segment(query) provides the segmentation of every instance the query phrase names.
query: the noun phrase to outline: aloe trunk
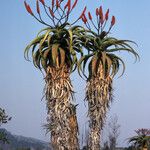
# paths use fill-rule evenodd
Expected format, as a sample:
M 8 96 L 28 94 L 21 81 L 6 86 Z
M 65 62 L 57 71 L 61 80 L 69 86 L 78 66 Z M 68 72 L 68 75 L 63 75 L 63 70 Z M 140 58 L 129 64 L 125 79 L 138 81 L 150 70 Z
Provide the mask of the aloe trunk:
M 88 106 L 89 120 L 90 118 L 89 125 L 90 130 L 89 133 L 89 142 L 88 144 L 89 150 L 100 150 L 100 137 L 106 115 L 107 110 L 109 107 L 109 105 L 112 100 L 112 79 L 108 76 L 109 77 L 105 78 L 103 72 L 101 71 L 102 69 L 101 65 L 96 76 L 94 76 L 88 80 L 87 85 L 86 97 L 88 102 Z
M 73 99 L 73 91 L 71 82 L 69 76 L 68 68 L 65 66 L 60 69 L 52 68 L 53 67 L 48 67 L 47 71 L 47 75 L 45 79 L 46 83 L 46 87 L 45 88 L 46 92 L 46 96 L 48 112 L 48 123 L 47 127 L 51 132 L 51 143 L 54 150 L 79 150 L 78 135 L 78 127 L 76 115 L 76 106 L 75 106 L 71 103 Z

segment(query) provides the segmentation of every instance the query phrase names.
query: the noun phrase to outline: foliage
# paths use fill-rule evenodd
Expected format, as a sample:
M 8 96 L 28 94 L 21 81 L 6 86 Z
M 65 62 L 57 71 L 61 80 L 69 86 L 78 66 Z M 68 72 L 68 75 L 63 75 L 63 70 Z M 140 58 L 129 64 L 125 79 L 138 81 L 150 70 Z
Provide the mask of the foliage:
M 84 13 L 84 17 L 83 21 L 88 29 L 88 30 L 84 36 L 84 40 L 83 45 L 88 52 L 88 54 L 87 55 L 83 55 L 79 61 L 78 66 L 79 75 L 81 71 L 83 75 L 87 78 L 87 76 L 85 73 L 85 68 L 88 61 L 90 59 L 89 63 L 88 64 L 88 71 L 89 73 L 88 78 L 90 78 L 95 77 L 98 73 L 98 69 L 100 64 L 102 64 L 103 68 L 103 73 L 106 79 L 110 74 L 113 78 L 116 75 L 119 70 L 121 63 L 123 66 L 123 70 L 121 76 L 124 72 L 125 68 L 125 64 L 123 60 L 118 56 L 117 57 L 116 52 L 126 51 L 134 55 L 137 61 L 138 58 L 139 60 L 139 56 L 137 53 L 132 47 L 130 44 L 136 44 L 136 43 L 130 40 L 121 40 L 114 37 L 109 36 L 109 34 L 111 30 L 115 23 L 115 18 L 116 17 L 112 16 L 111 23 L 108 29 L 105 29 L 106 26 L 109 20 L 109 10 L 108 8 L 104 16 L 103 13 L 102 6 L 99 7 L 101 8 L 96 8 L 96 16 L 97 20 L 95 21 L 94 21 L 92 16 L 91 18 L 91 14 L 92 13 L 88 12 L 89 21 Z M 92 25 L 95 29 L 95 31 L 93 31 Z M 97 26 L 95 23 L 93 22 L 97 22 Z
M 124 149 L 126 150 L 135 150 L 135 147 L 134 146 L 130 146 L 126 148 Z
M 0 141 L 2 141 L 4 143 L 9 143 L 9 142 L 7 138 L 7 134 L 3 133 L 5 132 L 0 132 Z
M 108 136 L 106 140 L 105 142 L 104 140 L 103 148 L 104 146 L 103 150 L 115 150 L 117 146 L 118 138 L 120 134 L 120 124 L 118 123 L 118 119 L 117 115 L 114 115 L 114 117 L 113 115 L 108 123 L 108 127 L 106 128 L 108 132 Z
M 69 23 L 69 18 L 77 3 L 77 0 L 76 0 L 72 6 L 70 0 L 66 4 L 64 0 L 62 1 L 56 1 L 56 3 L 52 2 L 51 6 L 46 5 L 45 1 L 40 1 L 48 17 L 51 21 L 51 24 L 46 23 L 42 18 L 39 4 L 38 0 L 36 5 L 37 9 L 37 17 L 33 12 L 28 4 L 25 2 L 26 9 L 31 15 L 41 23 L 49 27 L 41 30 L 38 34 L 36 38 L 26 47 L 25 54 L 25 59 L 30 60 L 28 55 L 30 48 L 32 51 L 33 63 L 37 68 L 46 70 L 47 66 L 50 65 L 60 67 L 64 66 L 65 61 L 72 68 L 76 68 L 77 62 L 77 53 L 80 53 L 82 57 L 78 63 L 78 71 L 83 73 L 87 77 L 84 72 L 86 64 L 91 57 L 92 58 L 89 64 L 89 78 L 97 73 L 98 64 L 102 63 L 104 71 L 106 76 L 110 74 L 113 76 L 118 72 L 121 63 L 123 66 L 123 71 L 124 73 L 125 65 L 123 60 L 113 53 L 120 51 L 127 51 L 131 53 L 138 59 L 139 57 L 135 50 L 129 45 L 135 42 L 128 40 L 119 40 L 113 37 L 107 36 L 110 32 L 115 23 L 115 18 L 113 15 L 111 21 L 111 25 L 106 32 L 105 27 L 109 19 L 109 10 L 108 8 L 104 16 L 103 14 L 102 5 L 100 8 L 96 8 L 96 18 L 97 26 L 94 22 L 93 17 L 89 11 L 88 14 L 89 20 L 87 19 L 86 14 L 86 6 L 80 16 L 72 23 Z M 73 26 L 80 18 L 86 25 L 87 29 L 81 26 Z M 84 46 L 88 51 L 88 56 L 83 51 L 82 46 Z M 83 69 L 81 69 L 81 64 L 83 64 Z M 58 61 L 60 63 L 55 63 Z M 93 24 L 94 30 L 92 27 Z
M 29 148 L 18 148 L 15 150 L 32 150 Z
M 9 123 L 7 122 L 11 120 L 11 117 L 8 117 L 8 115 L 6 115 L 5 110 L 1 108 L 0 109 L 0 126 L 3 124 Z M 2 141 L 4 143 L 8 143 L 7 135 L 3 132 L 0 132 L 0 141 Z
M 110 32 L 116 21 L 115 16 L 112 16 L 111 21 L 109 28 L 105 30 L 107 24 L 109 20 L 109 8 L 104 15 L 102 5 L 100 8 L 96 8 L 96 18 L 97 18 L 96 22 L 90 12 L 88 12 L 88 16 L 89 20 L 87 19 L 86 14 L 86 6 L 80 16 L 72 23 L 69 23 L 69 18 L 77 3 L 77 0 L 76 0 L 71 7 L 71 0 L 69 0 L 66 4 L 64 0 L 56 1 L 52 0 L 51 6 L 47 6 L 45 2 L 40 0 L 45 12 L 51 21 L 51 24 L 46 23 L 42 18 L 38 0 L 36 5 L 38 17 L 34 14 L 29 5 L 25 2 L 26 9 L 31 15 L 41 23 L 49 27 L 41 30 L 38 34 L 36 38 L 26 47 L 25 52 L 25 59 L 30 60 L 28 55 L 30 48 L 32 51 L 33 63 L 37 68 L 46 70 L 47 66 L 49 65 L 57 67 L 62 67 L 66 63 L 71 67 L 71 71 L 75 69 L 78 63 L 78 71 L 80 75 L 83 74 L 87 79 L 87 75 L 85 73 L 85 68 L 88 61 L 90 59 L 88 66 L 89 72 L 88 78 L 95 76 L 98 72 L 99 64 L 102 64 L 105 78 L 109 75 L 115 76 L 119 70 L 121 63 L 123 67 L 122 75 L 125 69 L 125 64 L 123 60 L 115 54 L 116 52 L 125 51 L 129 52 L 135 56 L 136 60 L 140 58 L 136 51 L 132 48 L 131 43 L 135 44 L 135 42 L 128 40 L 122 40 L 112 37 L 108 36 Z M 87 28 L 80 26 L 73 26 L 81 18 Z M 80 60 L 78 61 L 77 57 L 77 53 L 81 54 Z M 83 50 L 82 45 L 88 52 L 88 54 Z M 97 22 L 97 24 L 93 23 Z
M 41 70 L 42 67 L 46 72 L 46 70 L 49 65 L 57 68 L 61 68 L 66 64 L 71 70 L 69 71 L 73 71 L 77 64 L 77 58 L 76 53 L 78 53 L 82 54 L 80 40 L 79 36 L 78 36 L 81 29 L 81 27 L 76 26 L 68 29 L 67 29 L 59 27 L 57 29 L 53 29 L 47 28 L 41 31 L 40 32 L 37 36 L 27 47 L 25 51 L 25 55 L 28 60 L 28 53 L 30 48 L 32 47 L 32 52 L 33 62 L 35 66 Z M 36 47 L 38 47 L 36 51 L 35 50 Z M 42 32 L 45 31 L 45 33 Z
M 30 6 L 25 2 L 25 5 L 28 12 L 35 18 L 40 22 L 49 27 L 47 27 L 43 29 L 38 33 L 36 38 L 27 46 L 24 52 L 25 56 L 26 59 L 29 60 L 29 51 L 31 48 L 32 54 L 33 62 L 35 66 L 36 67 L 41 70 L 42 69 L 46 70 L 48 66 L 50 66 L 58 68 L 62 68 L 62 66 L 67 65 L 70 69 L 71 72 L 76 68 L 77 64 L 77 53 L 80 53 L 82 56 L 81 43 L 82 43 L 81 39 L 82 33 L 83 35 L 84 28 L 80 26 L 74 26 L 74 25 L 80 18 L 80 17 L 73 23 L 71 24 L 67 21 L 69 21 L 69 17 L 71 13 L 75 7 L 77 3 L 77 1 L 76 0 L 72 6 L 71 5 L 70 1 L 68 1 L 66 5 L 64 5 L 63 1 L 57 1 L 54 5 L 54 1 L 53 0 L 51 6 L 47 6 L 44 1 L 40 1 L 42 4 L 47 15 L 50 19 L 52 21 L 52 25 L 47 23 L 43 21 L 41 16 L 40 9 L 38 1 L 37 2 L 37 12 L 39 16 L 39 20 L 34 14 L 31 10 Z
M 8 115 L 6 115 L 6 113 L 4 109 L 0 108 L 0 126 L 3 124 L 9 123 L 7 122 L 11 120 L 11 117 L 8 117 Z
M 129 143 L 133 144 L 136 148 L 148 148 L 150 145 L 150 129 L 146 129 L 142 128 L 142 129 L 135 130 L 135 131 L 137 135 L 130 138 L 129 138 L 128 142 L 129 140 Z

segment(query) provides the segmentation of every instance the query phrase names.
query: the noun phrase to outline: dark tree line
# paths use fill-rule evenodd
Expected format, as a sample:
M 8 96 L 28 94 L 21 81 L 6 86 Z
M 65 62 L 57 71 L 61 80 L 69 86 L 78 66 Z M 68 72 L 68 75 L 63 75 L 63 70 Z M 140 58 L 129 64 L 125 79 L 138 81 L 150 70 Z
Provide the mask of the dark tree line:
M 11 120 L 11 116 L 10 118 L 6 113 L 4 109 L 0 108 L 0 128 L 2 125 L 3 124 L 9 123 L 7 122 Z M 0 132 L 0 141 L 2 141 L 4 143 L 8 143 L 7 135 L 3 132 Z

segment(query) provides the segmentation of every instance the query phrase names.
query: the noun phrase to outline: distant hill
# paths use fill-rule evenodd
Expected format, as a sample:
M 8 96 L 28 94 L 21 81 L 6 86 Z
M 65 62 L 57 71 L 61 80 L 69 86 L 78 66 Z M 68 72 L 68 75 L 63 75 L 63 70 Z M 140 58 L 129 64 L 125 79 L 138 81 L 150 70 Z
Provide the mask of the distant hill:
M 5 144 L 1 142 L 0 143 L 0 150 L 52 150 L 52 148 L 50 147 L 48 142 L 46 142 L 33 138 L 21 136 L 11 134 L 10 132 L 5 129 L 0 128 L 0 132 L 2 132 L 6 134 L 7 136 L 7 138 L 9 142 L 9 144 Z M 125 150 L 125 148 L 116 148 L 116 150 Z
M 30 138 L 22 136 L 14 135 L 9 132 L 5 129 L 0 129 L 0 132 L 2 132 L 6 134 L 7 136 L 7 138 L 9 142 L 9 144 L 5 144 L 1 142 L 0 143 L 0 150 L 51 150 L 51 149 L 49 145 L 49 143 L 36 139 L 32 138 Z

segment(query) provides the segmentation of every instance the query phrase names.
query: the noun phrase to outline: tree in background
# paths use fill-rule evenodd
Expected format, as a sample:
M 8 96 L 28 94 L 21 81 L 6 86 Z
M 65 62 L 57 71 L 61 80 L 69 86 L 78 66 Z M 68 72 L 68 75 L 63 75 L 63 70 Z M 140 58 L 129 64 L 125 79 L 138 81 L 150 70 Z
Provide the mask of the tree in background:
M 118 122 L 118 117 L 115 115 L 116 116 L 112 117 L 108 125 L 109 125 L 109 130 L 110 128 L 109 135 L 109 144 L 110 150 L 115 150 L 115 149 L 117 145 L 117 141 L 120 134 L 120 126 Z
M 135 131 L 137 135 L 130 138 L 129 139 L 129 143 L 130 143 L 138 150 L 148 150 L 149 147 L 150 149 L 150 129 L 142 129 L 144 128 L 136 130 Z
M 4 109 L 0 108 L 0 128 L 2 125 L 3 124 L 9 123 L 7 122 L 11 120 L 11 117 L 8 117 L 8 115 L 6 115 L 6 113 Z M 7 135 L 3 132 L 0 132 L 0 141 L 2 141 L 4 143 L 8 143 Z
M 134 146 L 130 146 L 124 149 L 125 150 L 135 150 L 135 147 Z
M 118 138 L 120 134 L 120 126 L 118 122 L 118 118 L 116 114 L 115 116 L 112 116 L 108 124 L 108 129 L 107 130 L 109 131 L 108 136 L 108 141 L 107 139 L 104 143 L 104 147 L 103 150 L 115 150 L 117 145 Z
M 105 141 L 104 143 L 103 150 L 110 150 L 108 141 Z
M 108 26 L 109 18 L 109 10 L 108 8 L 105 14 L 101 6 L 95 10 L 96 17 L 96 21 L 94 21 L 94 18 L 89 11 L 88 16 L 84 13 L 82 20 L 85 24 L 88 30 L 85 36 L 85 41 L 83 45 L 87 51 L 87 54 L 82 56 L 78 64 L 78 70 L 82 77 L 85 76 L 87 80 L 86 91 L 86 95 L 85 99 L 86 99 L 88 103 L 89 125 L 90 130 L 89 133 L 89 141 L 88 146 L 90 150 L 100 150 L 100 137 L 101 133 L 104 123 L 106 114 L 109 107 L 113 99 L 113 89 L 112 84 L 114 77 L 120 69 L 121 63 L 123 67 L 123 71 L 121 75 L 124 73 L 125 68 L 125 64 L 123 60 L 119 57 L 117 52 L 128 52 L 134 55 L 137 61 L 139 57 L 136 51 L 132 48 L 131 44 L 135 42 L 128 40 L 121 40 L 110 36 L 109 34 L 111 30 L 115 23 L 115 16 L 112 16 L 110 23 Z M 88 64 L 88 74 L 85 72 L 86 64 Z
M 112 116 L 108 124 L 108 129 L 107 127 L 108 135 L 108 136 L 106 140 L 103 145 L 104 145 L 103 148 L 103 150 L 115 150 L 117 146 L 118 136 L 119 138 L 120 132 L 120 124 L 118 123 L 118 119 L 117 115 L 113 116 Z

